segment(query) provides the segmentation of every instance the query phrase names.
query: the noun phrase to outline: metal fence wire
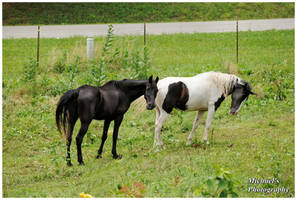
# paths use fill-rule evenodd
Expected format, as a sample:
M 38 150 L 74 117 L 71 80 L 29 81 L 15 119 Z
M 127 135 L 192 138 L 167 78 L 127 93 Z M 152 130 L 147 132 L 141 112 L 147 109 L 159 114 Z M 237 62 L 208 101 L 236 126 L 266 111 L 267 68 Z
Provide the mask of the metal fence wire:
M 153 45 L 154 41 L 151 36 L 156 35 L 173 33 L 176 28 L 182 33 L 206 33 L 223 32 L 227 31 L 234 33 L 234 40 L 224 46 L 214 46 L 214 48 L 218 49 L 226 55 L 232 56 L 235 63 L 239 64 L 241 55 L 239 51 L 251 51 L 254 49 L 250 49 L 244 46 L 241 42 L 246 42 L 248 38 L 243 31 L 253 30 L 256 27 L 261 27 L 260 30 L 270 29 L 270 31 L 273 27 L 271 23 L 264 22 L 264 20 L 247 20 L 239 21 L 238 21 L 237 17 L 235 21 L 213 22 L 208 23 L 208 31 L 206 31 L 206 22 L 172 23 L 163 23 L 164 29 L 156 29 L 156 27 L 162 23 L 127 24 L 117 24 L 113 25 L 114 29 L 114 34 L 116 37 L 121 36 L 127 36 L 130 44 L 134 42 L 134 45 Z M 17 30 L 14 36 L 18 37 L 22 31 L 25 34 L 35 34 L 36 41 L 32 40 L 29 45 L 25 47 L 21 44 L 19 44 L 19 48 L 23 48 L 26 52 L 27 56 L 32 57 L 36 57 L 37 64 L 41 63 L 45 60 L 52 58 L 55 53 L 60 54 L 64 51 L 60 44 L 59 39 L 63 40 L 68 43 L 67 40 L 62 39 L 63 32 L 76 34 L 78 35 L 95 37 L 100 36 L 106 36 L 108 27 L 108 25 L 88 25 L 83 29 L 78 25 L 66 25 L 57 32 L 53 32 L 54 26 L 28 26 L 26 30 L 21 27 Z M 74 44 L 69 39 L 69 45 L 73 47 L 80 54 L 86 57 L 86 47 L 80 48 L 87 43 L 83 37 L 78 43 Z M 57 39 L 57 45 L 50 51 L 40 48 L 48 37 Z M 292 23 L 294 29 L 294 19 L 287 19 L 277 22 L 281 25 L 280 29 L 292 29 Z M 96 41 L 94 50 L 100 51 L 100 46 L 105 40 Z M 202 38 L 205 40 L 213 40 L 211 41 L 221 40 L 220 35 L 216 35 L 216 37 Z M 11 59 L 17 59 L 17 55 L 13 54 L 14 55 L 6 55 Z M 139 37 L 132 39 L 131 35 L 142 35 L 143 39 Z M 215 27 L 219 24 L 223 25 L 215 31 Z M 3 38 L 9 38 L 4 34 L 8 31 L 3 30 L 4 35 Z M 6 44 L 4 41 L 3 47 L 5 50 Z M 186 28 L 185 24 L 191 25 Z M 129 43 L 125 42 L 124 46 Z M 46 37 L 42 35 L 46 33 Z

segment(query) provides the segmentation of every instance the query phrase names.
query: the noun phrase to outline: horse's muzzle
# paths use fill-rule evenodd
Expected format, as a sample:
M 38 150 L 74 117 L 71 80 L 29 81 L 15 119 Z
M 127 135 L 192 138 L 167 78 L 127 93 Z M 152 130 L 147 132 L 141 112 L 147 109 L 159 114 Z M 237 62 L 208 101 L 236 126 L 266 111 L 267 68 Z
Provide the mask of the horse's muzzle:
M 153 104 L 147 104 L 146 108 L 149 110 L 151 110 L 155 108 L 155 105 Z
M 234 111 L 230 111 L 230 114 L 235 115 L 237 115 L 238 112 Z

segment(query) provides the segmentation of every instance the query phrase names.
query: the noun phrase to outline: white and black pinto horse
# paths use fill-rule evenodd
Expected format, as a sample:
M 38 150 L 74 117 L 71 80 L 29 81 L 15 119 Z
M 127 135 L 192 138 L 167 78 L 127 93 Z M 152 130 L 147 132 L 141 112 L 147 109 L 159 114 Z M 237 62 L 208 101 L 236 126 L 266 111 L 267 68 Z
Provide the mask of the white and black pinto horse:
M 201 119 L 205 111 L 208 111 L 205 128 L 204 137 L 204 142 L 208 144 L 207 138 L 210 125 L 215 112 L 222 102 L 228 95 L 232 94 L 232 100 L 230 114 L 237 114 L 243 104 L 248 98 L 249 94 L 254 94 L 251 90 L 251 88 L 248 83 L 242 80 L 238 76 L 216 72 L 205 72 L 192 77 L 168 77 L 159 81 L 157 85 L 159 90 L 155 99 L 156 109 L 155 134 L 154 144 L 163 148 L 163 143 L 160 134 L 163 123 L 164 123 L 173 109 L 174 108 L 186 111 L 198 111 L 193 124 L 193 127 L 188 137 L 187 145 L 190 145 L 192 141 L 193 135 L 198 125 L 199 119 Z

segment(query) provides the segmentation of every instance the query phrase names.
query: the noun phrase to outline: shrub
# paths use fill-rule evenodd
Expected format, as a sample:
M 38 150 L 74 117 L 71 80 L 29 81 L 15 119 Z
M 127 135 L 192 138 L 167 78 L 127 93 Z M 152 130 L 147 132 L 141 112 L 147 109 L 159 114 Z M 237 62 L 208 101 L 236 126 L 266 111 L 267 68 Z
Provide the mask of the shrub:
M 32 58 L 31 57 L 27 63 L 26 62 L 24 66 L 23 79 L 24 82 L 31 82 L 35 81 L 37 69 L 37 63 L 35 59 Z
M 143 58 L 140 56 L 140 52 L 138 50 L 136 53 L 132 54 L 131 62 L 129 65 L 133 71 L 132 76 L 131 78 L 140 79 L 146 79 L 148 78 L 148 74 L 150 67 L 149 52 L 147 47 L 144 47 L 143 54 L 144 55 Z
M 240 183 L 236 181 L 232 178 L 232 176 L 231 172 L 217 166 L 214 166 L 214 167 L 216 171 L 216 176 L 214 177 L 209 177 L 201 187 L 195 191 L 195 195 L 199 197 L 238 197 L 238 194 L 234 191 L 235 187 L 241 186 L 240 185 Z
M 75 62 L 76 63 L 67 65 L 67 71 L 69 72 L 70 84 L 70 88 L 74 87 L 73 86 L 73 83 L 76 76 L 79 72 L 78 68 L 80 64 L 80 58 L 78 55 L 75 60 Z
M 105 43 L 103 47 L 102 56 L 104 57 L 106 53 L 108 53 L 110 48 L 112 47 L 113 39 L 114 36 L 113 31 L 114 31 L 113 26 L 114 25 L 110 24 L 108 26 L 108 32 L 106 38 Z
M 67 53 L 68 52 L 64 51 L 63 56 L 55 63 L 53 68 L 56 73 L 60 73 L 64 72 L 66 67 Z
M 92 85 L 101 86 L 106 78 L 107 77 L 105 73 L 105 63 L 104 56 L 100 61 L 96 61 L 94 60 L 88 63 L 89 71 L 89 75 L 87 77 L 87 83 Z

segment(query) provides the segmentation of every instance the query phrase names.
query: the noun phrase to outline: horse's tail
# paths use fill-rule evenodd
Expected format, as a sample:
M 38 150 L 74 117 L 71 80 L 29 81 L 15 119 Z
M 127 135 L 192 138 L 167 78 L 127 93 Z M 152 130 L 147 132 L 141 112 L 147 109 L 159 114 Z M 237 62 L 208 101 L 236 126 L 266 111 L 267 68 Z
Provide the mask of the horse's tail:
M 79 92 L 79 89 L 73 89 L 75 90 L 70 90 L 64 93 L 60 99 L 57 105 L 56 112 L 56 122 L 57 128 L 61 136 L 63 135 L 62 133 L 61 126 L 63 126 L 63 130 L 65 138 L 66 138 L 67 140 L 71 133 L 69 131 L 69 125 L 70 127 L 71 123 L 75 123 L 75 120 L 70 120 L 73 119 L 77 113 L 77 105 L 76 100 L 78 96 Z
M 132 103 L 131 108 L 132 109 L 134 114 L 133 114 L 135 118 L 139 117 L 138 114 L 143 113 L 146 109 L 146 101 L 143 95 L 142 96 L 138 98 Z

